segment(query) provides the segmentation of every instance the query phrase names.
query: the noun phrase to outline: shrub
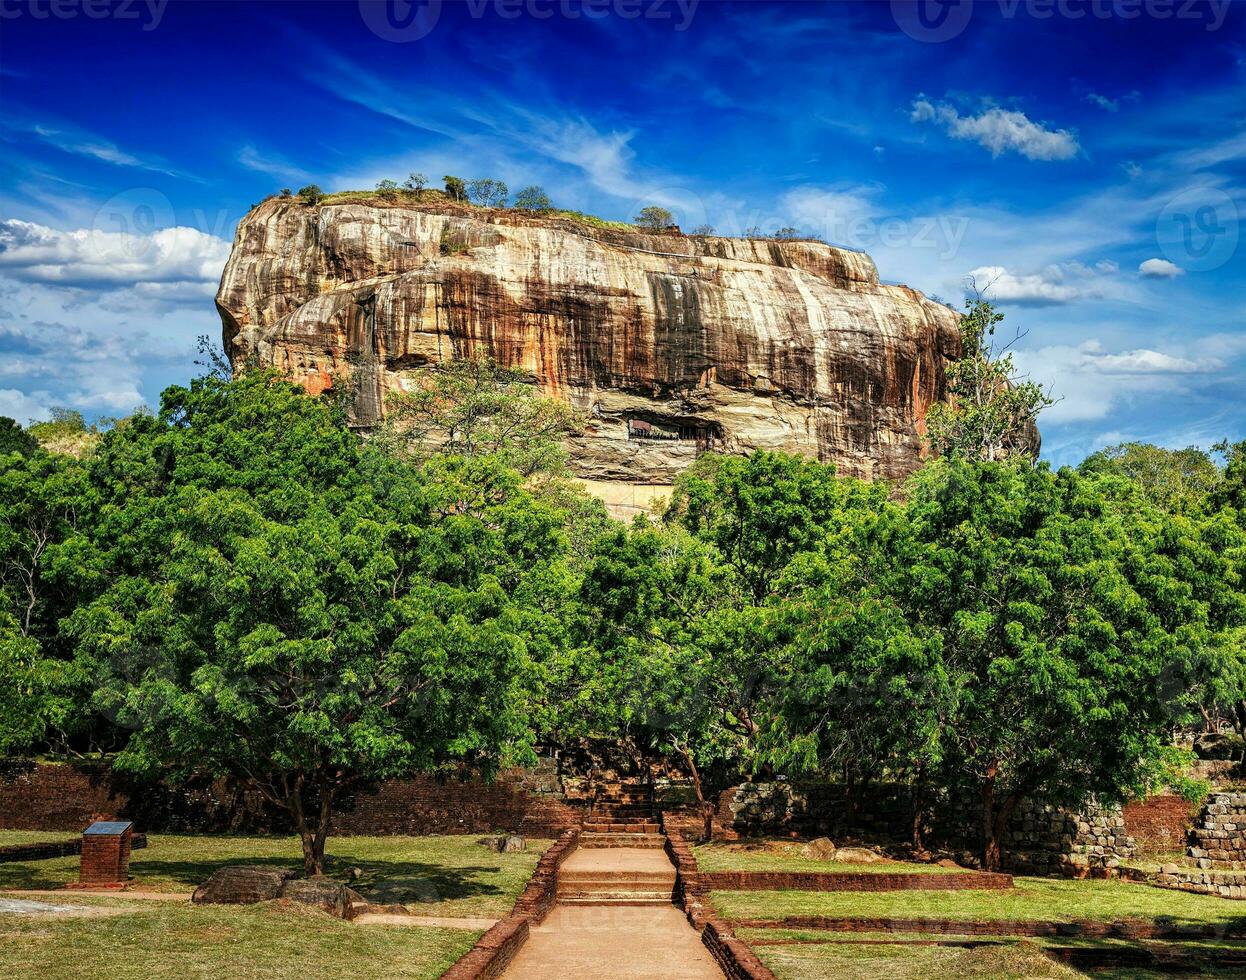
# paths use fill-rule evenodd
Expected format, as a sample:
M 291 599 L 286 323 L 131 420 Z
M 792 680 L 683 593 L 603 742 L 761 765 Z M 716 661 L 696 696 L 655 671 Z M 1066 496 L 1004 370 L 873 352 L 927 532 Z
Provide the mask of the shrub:
M 666 231 L 674 225 L 673 215 L 668 209 L 653 205 L 644 207 L 634 219 L 635 225 L 644 230 L 659 231 Z
M 427 184 L 427 179 L 426 175 L 420 172 L 412 172 L 402 186 L 408 190 L 413 191 L 418 194 L 422 192 Z
M 464 202 L 467 200 L 466 186 L 464 179 L 457 177 L 448 175 L 443 177 L 446 195 L 453 201 Z
M 553 210 L 551 200 L 542 187 L 538 185 L 530 185 L 520 190 L 516 195 L 513 207 L 517 209 L 535 212 L 543 212 Z
M 321 202 L 324 196 L 323 192 L 319 186 L 315 184 L 309 184 L 299 189 L 298 195 L 308 206 L 313 206 Z

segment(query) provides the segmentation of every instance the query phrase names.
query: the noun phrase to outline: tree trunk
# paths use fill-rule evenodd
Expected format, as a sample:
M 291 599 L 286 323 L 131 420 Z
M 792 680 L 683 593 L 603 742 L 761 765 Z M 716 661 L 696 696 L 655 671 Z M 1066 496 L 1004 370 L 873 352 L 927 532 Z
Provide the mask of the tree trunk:
M 333 794 L 326 787 L 322 788 L 318 807 L 310 814 L 303 796 L 304 782 L 300 776 L 287 804 L 300 838 L 303 852 L 304 876 L 323 875 L 325 866 L 325 847 L 330 827 Z
M 713 805 L 707 801 L 704 795 L 702 779 L 692 754 L 690 746 L 686 748 L 675 742 L 675 748 L 685 760 L 691 776 L 694 790 L 702 818 L 702 833 L 705 843 L 713 840 L 713 817 L 715 809 Z
M 998 870 L 1001 862 L 1001 850 L 999 837 L 996 832 L 997 820 L 995 795 L 997 770 L 997 766 L 993 764 L 988 768 L 983 786 L 981 812 L 982 852 L 982 870 L 993 871 Z

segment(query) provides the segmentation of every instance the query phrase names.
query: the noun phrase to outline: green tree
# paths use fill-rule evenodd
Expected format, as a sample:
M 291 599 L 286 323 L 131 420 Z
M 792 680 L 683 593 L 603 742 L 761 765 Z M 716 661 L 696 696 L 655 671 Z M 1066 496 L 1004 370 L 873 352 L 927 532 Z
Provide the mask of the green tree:
M 519 598 L 534 572 L 561 558 L 565 545 L 557 514 L 525 493 L 518 475 L 493 461 L 444 456 L 417 470 L 361 444 L 336 409 L 269 375 L 254 372 L 232 381 L 210 376 L 165 392 L 158 417 L 140 418 L 109 435 L 90 465 L 100 516 L 85 563 L 103 579 L 97 598 L 77 609 L 67 622 L 83 672 L 96 679 L 96 707 L 132 731 L 117 767 L 167 778 L 202 772 L 230 775 L 288 813 L 303 842 L 305 871 L 320 873 L 335 802 L 365 781 L 460 764 L 490 771 L 502 760 L 531 757 L 524 688 L 531 669 L 528 644 L 542 613 Z
M 967 302 L 960 324 L 962 355 L 947 371 L 947 401 L 933 405 L 927 416 L 927 436 L 932 447 L 940 454 L 976 461 L 996 461 L 1014 454 L 1032 454 L 1037 452 L 1037 416 L 1052 402 L 1041 385 L 1022 377 L 1014 366 L 1009 344 L 999 348 L 994 339 L 997 326 L 1005 317 L 978 294 Z
M 314 206 L 318 204 L 322 201 L 324 194 L 319 186 L 315 184 L 309 184 L 299 189 L 298 195 L 303 202 L 309 206 Z
M 1181 569 L 1181 554 L 1192 545 L 1172 519 L 1154 507 L 1121 507 L 1113 486 L 1066 469 L 1056 473 L 1018 463 L 975 463 L 948 459 L 929 465 L 914 481 L 909 502 L 887 533 L 890 545 L 882 554 L 889 571 L 874 574 L 912 623 L 939 636 L 942 667 L 953 695 L 943 735 L 944 776 L 953 787 L 972 790 L 978 798 L 984 866 L 999 867 L 1001 842 L 1018 801 L 1029 796 L 1076 807 L 1093 796 L 1120 799 L 1139 793 L 1186 705 L 1187 667 L 1212 640 L 1207 607 Z
M 431 454 L 448 452 L 468 457 L 485 456 L 496 457 L 525 476 L 562 473 L 567 460 L 564 440 L 582 429 L 582 420 L 564 401 L 540 395 L 530 378 L 521 371 L 502 367 L 489 359 L 459 359 L 425 370 L 415 378 L 416 386 L 390 398 L 385 426 L 378 435 L 379 442 L 407 459 L 427 459 Z
M 388 200 L 392 200 L 397 196 L 398 188 L 397 182 L 391 179 L 384 179 L 377 183 L 376 188 L 378 195 Z
M 784 226 L 775 231 L 773 237 L 779 240 L 795 240 L 800 239 L 802 235 L 799 229 L 789 226 Z
M 509 193 L 507 186 L 503 181 L 489 178 L 471 180 L 467 188 L 467 192 L 472 201 L 482 207 L 498 208 L 505 207 Z
M 1208 496 L 1220 482 L 1220 471 L 1209 454 L 1195 447 L 1172 450 L 1146 443 L 1131 442 L 1101 449 L 1085 459 L 1078 468 L 1084 473 L 1115 473 L 1132 480 L 1147 499 L 1167 512 L 1191 514 L 1205 510 Z
M 34 436 L 27 432 L 12 418 L 0 416 L 0 457 L 15 453 L 24 457 L 30 456 L 37 450 L 39 445 Z
M 458 202 L 467 202 L 467 197 L 466 182 L 461 178 L 447 175 L 443 177 L 446 195 L 450 200 Z
M 544 212 L 552 210 L 551 200 L 542 187 L 538 185 L 531 185 L 521 189 L 516 195 L 513 206 L 517 209 L 535 212 Z
M 715 227 L 709 224 L 702 224 L 693 228 L 691 232 L 692 236 L 713 236 L 715 233 Z
M 632 223 L 644 231 L 665 231 L 674 226 L 676 217 L 666 209 L 659 207 L 654 203 L 640 209 L 640 213 L 632 219 Z
M 422 193 L 428 182 L 427 176 L 421 172 L 412 172 L 402 186 L 408 190 L 415 192 L 417 195 Z

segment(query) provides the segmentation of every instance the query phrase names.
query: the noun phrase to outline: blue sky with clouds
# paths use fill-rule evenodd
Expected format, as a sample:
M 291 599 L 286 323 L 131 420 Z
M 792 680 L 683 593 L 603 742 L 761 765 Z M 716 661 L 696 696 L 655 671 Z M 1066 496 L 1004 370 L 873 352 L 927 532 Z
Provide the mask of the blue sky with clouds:
M 783 4 L 661 0 L 499 0 L 216 4 L 153 0 L 0 0 L 0 412 L 25 420 L 64 404 L 98 416 L 124 413 L 195 372 L 195 337 L 220 334 L 212 297 L 238 219 L 265 194 L 314 180 L 328 190 L 368 187 L 415 170 L 543 184 L 559 205 L 624 219 L 648 202 L 668 205 L 685 228 L 708 222 L 724 234 L 791 225 L 873 254 L 882 276 L 958 302 L 967 276 L 987 286 L 1023 335 L 1016 358 L 1060 399 L 1044 418 L 1045 456 L 1063 464 L 1107 443 L 1138 438 L 1175 446 L 1246 436 L 1246 3 L 1217 0 L 1011 0 Z

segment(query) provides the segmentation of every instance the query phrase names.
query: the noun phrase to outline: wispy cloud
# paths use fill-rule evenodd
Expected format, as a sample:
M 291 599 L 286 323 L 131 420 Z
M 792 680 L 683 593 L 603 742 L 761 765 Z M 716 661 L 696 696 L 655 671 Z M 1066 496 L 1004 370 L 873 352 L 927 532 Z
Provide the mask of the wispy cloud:
M 312 176 L 309 172 L 290 163 L 277 155 L 260 153 L 253 145 L 245 145 L 239 151 L 237 158 L 239 163 L 248 169 L 282 179 L 297 182 L 311 180 Z
M 1023 112 L 991 107 L 976 115 L 964 115 L 953 105 L 943 102 L 937 104 L 919 96 L 912 104 L 910 118 L 913 123 L 934 123 L 941 126 L 954 139 L 975 141 L 992 152 L 992 156 L 997 157 L 1006 152 L 1015 152 L 1031 160 L 1051 161 L 1071 159 L 1078 154 L 1080 147 L 1074 134 L 1066 129 L 1053 130 L 1031 120 Z
M 120 167 L 135 168 L 174 177 L 202 182 L 200 178 L 173 168 L 159 157 L 136 154 L 123 149 L 113 142 L 97 135 L 67 125 L 35 123 L 25 127 L 24 131 L 36 137 L 41 141 L 67 153 L 89 158 Z

